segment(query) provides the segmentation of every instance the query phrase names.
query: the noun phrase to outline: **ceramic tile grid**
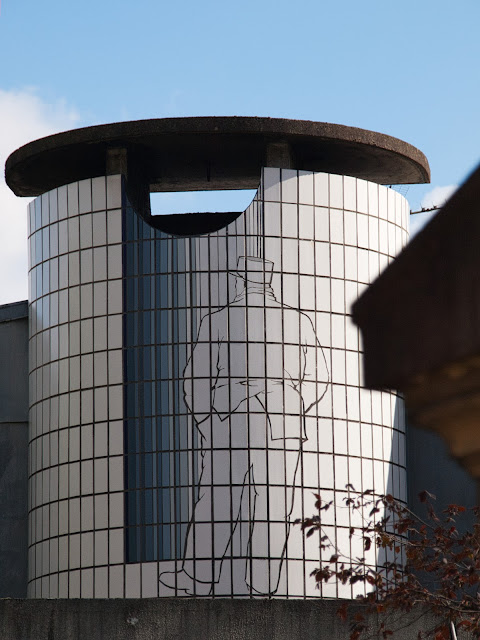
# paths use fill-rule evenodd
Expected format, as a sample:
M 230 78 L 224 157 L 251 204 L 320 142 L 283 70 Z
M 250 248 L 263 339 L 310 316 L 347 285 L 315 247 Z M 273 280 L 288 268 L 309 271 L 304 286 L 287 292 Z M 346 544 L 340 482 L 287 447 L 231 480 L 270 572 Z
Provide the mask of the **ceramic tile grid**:
M 405 498 L 404 404 L 393 394 L 362 390 L 361 344 L 349 314 L 350 305 L 407 241 L 409 206 L 403 197 L 390 189 L 350 177 L 264 168 L 259 190 L 250 207 L 222 230 L 196 237 L 171 236 L 149 226 L 124 199 L 119 176 L 84 181 L 47 193 L 30 205 L 31 287 L 31 320 L 30 597 L 155 597 L 159 596 L 282 597 L 319 597 L 309 573 L 319 562 L 318 538 L 304 539 L 292 520 L 313 512 L 313 491 L 335 502 L 325 515 L 325 530 L 342 550 L 357 556 L 361 551 L 349 539 L 350 518 L 342 505 L 347 482 L 359 490 L 370 488 Z M 322 597 L 353 597 L 351 588 L 324 585 Z
M 56 189 L 36 199 L 29 208 L 30 264 L 29 276 L 30 298 L 30 412 L 29 597 L 90 597 L 111 595 L 103 577 L 111 565 L 124 562 L 123 402 L 123 378 L 122 351 L 123 343 L 122 226 L 121 177 L 114 176 L 87 180 Z

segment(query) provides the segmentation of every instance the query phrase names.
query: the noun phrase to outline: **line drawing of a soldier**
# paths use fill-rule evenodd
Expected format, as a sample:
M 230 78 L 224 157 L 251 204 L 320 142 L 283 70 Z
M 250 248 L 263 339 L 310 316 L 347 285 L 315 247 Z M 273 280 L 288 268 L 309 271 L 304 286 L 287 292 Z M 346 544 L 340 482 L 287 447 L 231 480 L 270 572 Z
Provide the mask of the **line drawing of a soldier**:
M 250 256 L 240 256 L 237 264 L 235 297 L 229 304 L 202 317 L 197 338 L 184 371 L 184 399 L 198 430 L 201 445 L 198 495 L 187 531 L 183 558 L 179 570 L 160 574 L 160 583 L 187 595 L 208 595 L 213 593 L 263 595 L 273 594 L 278 588 L 292 518 L 295 484 L 303 443 L 306 439 L 305 416 L 314 414 L 314 409 L 326 393 L 329 375 L 324 354 L 309 316 L 298 309 L 278 301 L 271 285 L 274 265 L 272 261 Z

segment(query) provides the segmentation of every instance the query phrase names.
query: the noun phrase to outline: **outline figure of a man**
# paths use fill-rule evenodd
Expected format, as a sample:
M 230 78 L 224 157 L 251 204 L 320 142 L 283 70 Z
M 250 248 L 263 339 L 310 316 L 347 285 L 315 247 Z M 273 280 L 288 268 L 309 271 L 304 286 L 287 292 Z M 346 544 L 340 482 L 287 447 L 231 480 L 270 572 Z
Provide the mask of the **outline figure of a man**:
M 277 300 L 271 284 L 274 264 L 262 258 L 243 256 L 238 259 L 236 295 L 227 306 L 202 317 L 197 339 L 184 372 L 184 397 L 199 433 L 201 445 L 198 495 L 188 528 L 181 568 L 177 571 L 161 573 L 160 583 L 191 595 L 207 595 L 213 593 L 239 595 L 272 594 L 277 590 L 288 538 L 294 501 L 295 484 L 303 441 L 307 438 L 304 417 L 314 414 L 314 409 L 326 392 L 329 376 L 324 354 L 308 315 Z

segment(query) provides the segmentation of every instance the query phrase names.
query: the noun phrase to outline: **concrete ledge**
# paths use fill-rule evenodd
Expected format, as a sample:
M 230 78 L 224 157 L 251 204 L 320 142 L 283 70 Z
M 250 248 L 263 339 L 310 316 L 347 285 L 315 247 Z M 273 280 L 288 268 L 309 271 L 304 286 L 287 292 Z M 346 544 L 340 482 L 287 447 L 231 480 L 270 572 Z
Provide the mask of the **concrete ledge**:
M 0 637 L 15 640 L 123 640 L 131 639 L 140 640 L 300 640 L 338 640 L 348 638 L 348 624 L 341 621 L 336 614 L 340 600 L 206 600 L 184 599 L 130 599 L 126 600 L 0 600 Z M 428 628 L 432 623 L 432 618 L 424 618 L 418 623 L 418 611 L 411 625 L 399 630 L 395 638 L 401 640 L 416 638 L 419 630 Z M 404 617 L 399 626 L 404 627 L 406 622 Z
M 398 389 L 403 391 L 423 375 L 438 371 L 452 363 L 480 354 L 480 254 L 479 250 L 480 228 L 479 202 L 480 194 L 480 165 L 436 215 L 412 240 L 396 258 L 364 292 L 352 307 L 353 321 L 361 328 L 364 346 L 365 383 L 367 387 Z

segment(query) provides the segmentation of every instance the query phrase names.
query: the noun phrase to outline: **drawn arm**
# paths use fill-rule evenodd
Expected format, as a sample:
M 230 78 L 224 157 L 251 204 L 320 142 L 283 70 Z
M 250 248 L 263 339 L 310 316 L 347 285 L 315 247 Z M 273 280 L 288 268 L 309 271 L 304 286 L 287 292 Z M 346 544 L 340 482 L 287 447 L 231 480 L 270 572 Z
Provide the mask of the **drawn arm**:
M 203 422 L 212 414 L 212 392 L 216 379 L 215 368 L 210 366 L 215 357 L 215 352 L 218 348 L 217 344 L 210 337 L 210 315 L 206 314 L 201 322 L 196 342 L 183 373 L 184 381 L 184 400 L 189 410 L 193 415 L 198 425 Z

